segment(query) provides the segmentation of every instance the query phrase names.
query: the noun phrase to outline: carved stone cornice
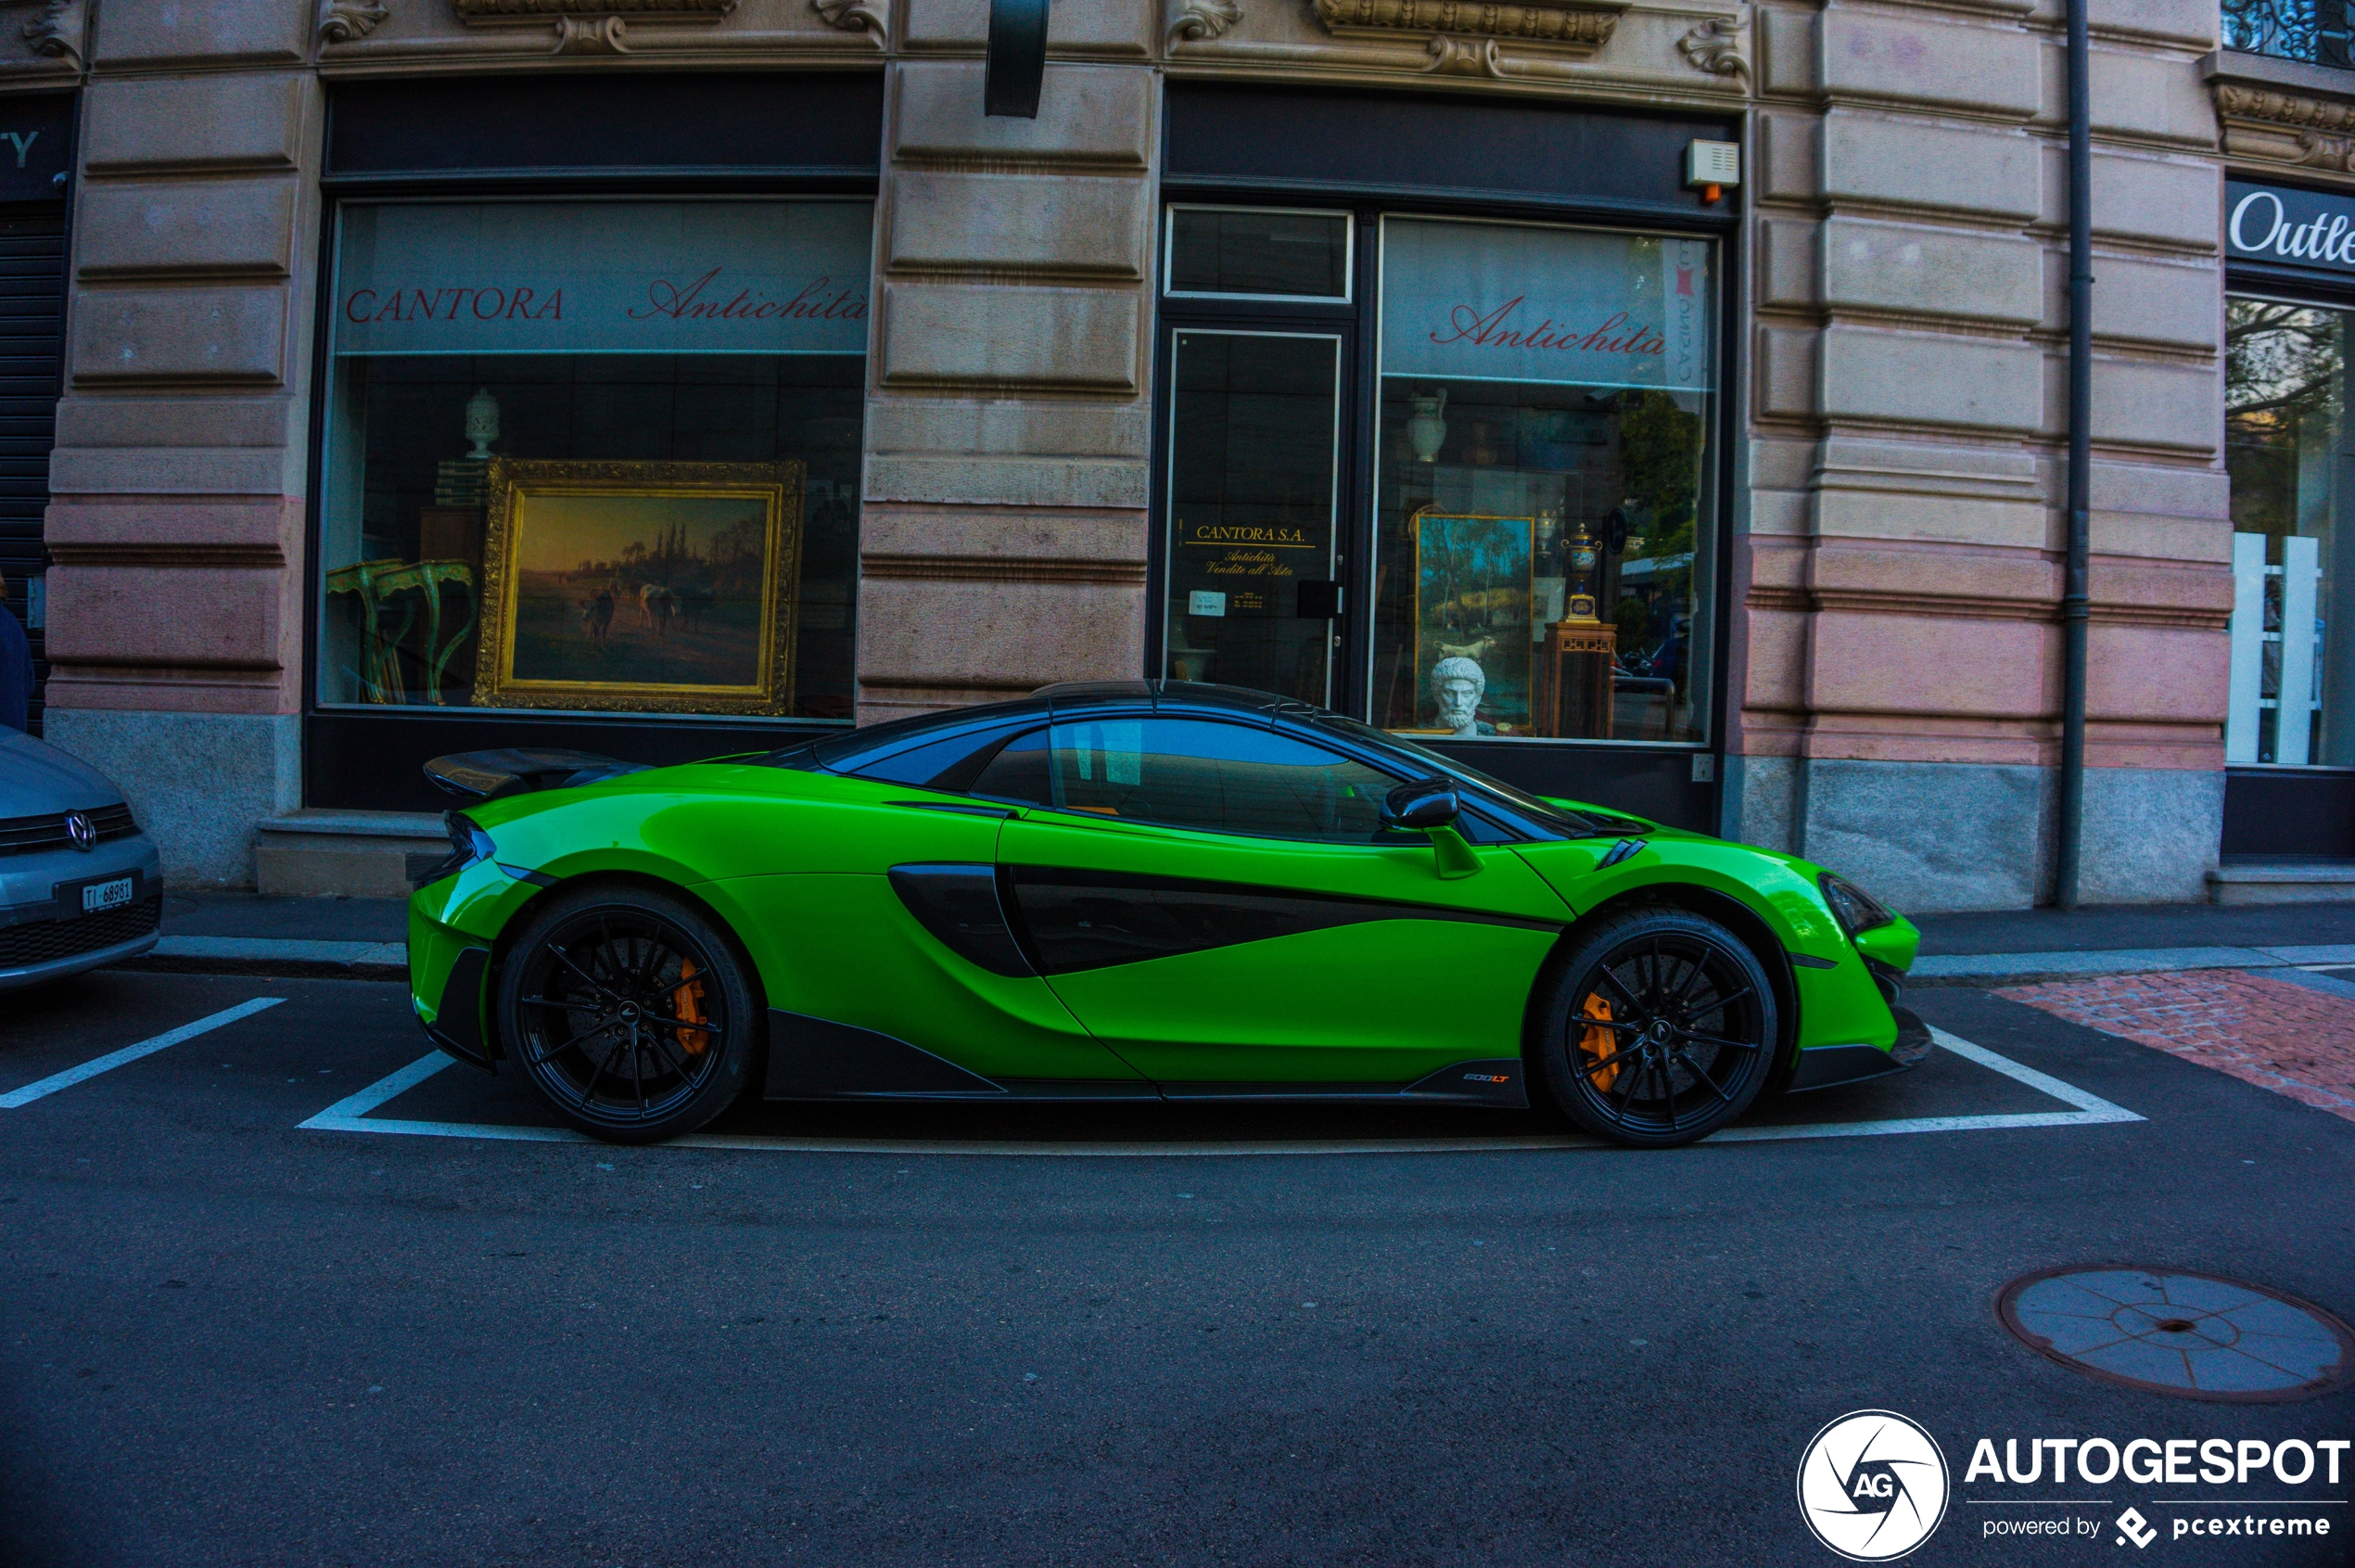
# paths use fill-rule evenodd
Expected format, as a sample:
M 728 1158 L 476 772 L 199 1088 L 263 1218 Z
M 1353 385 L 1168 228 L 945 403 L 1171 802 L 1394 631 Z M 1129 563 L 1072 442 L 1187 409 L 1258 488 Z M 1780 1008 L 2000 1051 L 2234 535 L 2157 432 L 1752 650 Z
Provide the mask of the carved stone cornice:
M 316 26 L 318 40 L 323 45 L 352 43 L 364 37 L 390 16 L 388 6 L 374 0 L 320 0 Z
M 1678 49 L 1694 68 L 1709 74 L 1735 78 L 1748 89 L 1752 81 L 1752 68 L 1747 53 L 1748 18 L 1711 18 L 1698 24 L 1679 41 Z
M 1241 7 L 1231 0 L 1178 0 L 1171 8 L 1165 41 L 1171 46 L 1187 42 L 1202 42 L 1220 38 L 1241 19 Z
M 2203 70 L 2221 129 L 2226 152 L 2235 159 L 2338 172 L 2355 172 L 2355 73 L 2221 49 L 2203 60 Z
M 1434 70 L 1494 75 L 1496 44 L 1542 45 L 1571 55 L 1591 55 L 1608 42 L 1631 0 L 1313 0 L 1318 19 L 1336 36 L 1394 36 L 1401 32 L 1432 34 Z
M 881 47 L 887 51 L 892 47 L 889 7 L 890 0 L 811 0 L 812 7 L 828 26 L 847 32 L 863 32 L 872 36 Z
M 2245 120 L 2263 121 L 2293 129 L 2331 132 L 2355 128 L 2355 100 L 2318 97 L 2292 92 L 2219 81 L 2210 86 L 2220 115 Z
M 39 11 L 20 31 L 35 55 L 57 60 L 64 68 L 78 73 L 85 68 L 87 27 L 86 0 L 45 0 Z

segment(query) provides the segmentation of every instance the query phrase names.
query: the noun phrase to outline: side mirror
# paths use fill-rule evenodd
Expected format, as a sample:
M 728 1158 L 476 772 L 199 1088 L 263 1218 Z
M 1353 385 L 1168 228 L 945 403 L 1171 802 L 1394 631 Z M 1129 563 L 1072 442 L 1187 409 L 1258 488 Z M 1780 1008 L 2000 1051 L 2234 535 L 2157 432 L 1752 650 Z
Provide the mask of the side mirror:
M 1444 779 L 1429 779 L 1398 784 L 1383 797 L 1380 819 L 1384 828 L 1423 832 L 1431 838 L 1435 854 L 1435 873 L 1442 879 L 1452 880 L 1475 874 L 1483 869 L 1482 863 L 1456 825 L 1461 811 L 1460 799 L 1453 784 Z
M 1384 828 L 1421 831 L 1452 826 L 1460 814 L 1460 801 L 1453 784 L 1442 779 L 1429 779 L 1400 784 L 1385 795 L 1380 817 Z

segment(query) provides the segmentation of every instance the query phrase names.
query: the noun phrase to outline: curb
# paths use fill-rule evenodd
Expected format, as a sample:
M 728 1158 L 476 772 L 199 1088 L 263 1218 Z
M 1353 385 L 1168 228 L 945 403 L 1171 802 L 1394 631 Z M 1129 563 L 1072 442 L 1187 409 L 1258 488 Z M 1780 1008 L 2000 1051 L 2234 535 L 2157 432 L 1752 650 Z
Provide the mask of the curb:
M 1968 955 L 1933 955 L 1918 959 L 1903 982 L 1907 988 L 1942 986 L 1992 988 L 2059 982 L 2121 975 L 2228 970 L 2306 974 L 2302 964 L 2355 964 L 2355 945 L 2260 948 L 2209 947 Z
M 114 964 L 112 968 L 146 972 L 403 981 L 409 974 L 405 943 L 165 936 L 147 952 Z

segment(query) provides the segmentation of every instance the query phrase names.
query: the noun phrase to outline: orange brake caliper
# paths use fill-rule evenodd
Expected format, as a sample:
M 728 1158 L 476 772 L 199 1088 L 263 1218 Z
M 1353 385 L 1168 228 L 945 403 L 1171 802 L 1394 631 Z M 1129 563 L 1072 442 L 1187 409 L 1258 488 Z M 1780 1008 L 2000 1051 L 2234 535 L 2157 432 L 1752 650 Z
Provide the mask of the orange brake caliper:
M 1614 1058 L 1618 1052 L 1617 1031 L 1590 1025 L 1582 1027 L 1578 1049 L 1588 1057 L 1606 1061 L 1606 1064 L 1589 1073 L 1589 1079 L 1598 1091 L 1610 1091 L 1622 1066 Z M 1581 1010 L 1581 1016 L 1607 1021 L 1612 1018 L 1610 1003 L 1598 994 L 1589 994 Z
M 697 971 L 693 962 L 682 957 L 680 985 L 674 994 L 678 1016 L 685 1024 L 699 1024 L 706 1021 L 702 1007 L 704 990 L 703 982 L 696 978 Z M 709 1038 L 706 1031 L 681 1027 L 678 1032 L 679 1042 L 691 1054 L 700 1053 L 706 1047 Z

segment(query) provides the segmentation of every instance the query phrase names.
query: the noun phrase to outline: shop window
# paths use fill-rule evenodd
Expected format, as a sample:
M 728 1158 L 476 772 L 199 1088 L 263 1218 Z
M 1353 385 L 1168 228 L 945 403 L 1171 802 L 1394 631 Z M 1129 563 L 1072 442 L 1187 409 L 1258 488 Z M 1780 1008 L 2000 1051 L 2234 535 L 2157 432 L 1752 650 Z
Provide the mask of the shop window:
M 2355 766 L 2355 641 L 2344 630 L 2355 624 L 2355 567 L 2345 553 L 2350 526 L 2341 516 L 2355 508 L 2355 434 L 2348 421 L 2349 312 L 2294 301 L 2234 296 L 2227 300 L 2227 465 L 2230 477 L 2235 590 L 2226 758 L 2233 762 Z
M 1715 563 L 1711 445 L 1715 361 L 1713 252 L 1709 241 L 1524 224 L 1390 218 L 1381 224 L 1381 362 L 1377 422 L 1371 708 L 1378 725 L 1419 735 L 1692 743 L 1707 739 Z
M 348 204 L 337 223 L 321 522 L 317 698 L 323 706 L 445 708 L 850 719 L 856 551 L 872 202 L 549 202 Z

